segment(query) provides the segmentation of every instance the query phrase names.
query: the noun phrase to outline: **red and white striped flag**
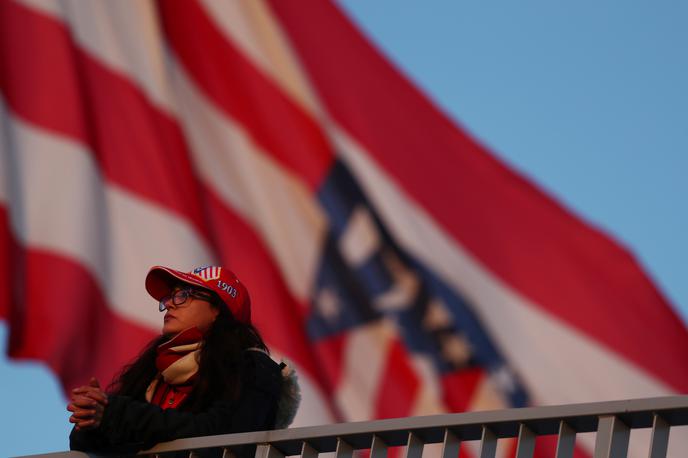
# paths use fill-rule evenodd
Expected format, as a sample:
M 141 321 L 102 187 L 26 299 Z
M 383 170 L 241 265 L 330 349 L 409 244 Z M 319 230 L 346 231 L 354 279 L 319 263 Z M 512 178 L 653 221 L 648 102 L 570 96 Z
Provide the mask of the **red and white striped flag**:
M 160 315 L 142 285 L 148 267 L 160 264 L 187 270 L 198 265 L 223 265 L 235 270 L 252 293 L 254 320 L 275 353 L 290 358 L 298 366 L 305 397 L 297 425 L 470 410 L 656 396 L 688 392 L 688 331 L 628 252 L 603 234 L 585 224 L 502 163 L 453 124 L 377 52 L 330 1 L 243 0 L 149 1 L 5 0 L 0 5 L 0 273 L 7 287 L 0 289 L 0 317 L 9 323 L 11 357 L 44 360 L 68 389 L 95 374 L 106 380 L 160 330 Z M 676 449 L 688 451 L 688 437 L 671 438 Z M 587 438 L 581 438 L 578 454 L 592 450 Z M 629 456 L 646 455 L 639 445 Z

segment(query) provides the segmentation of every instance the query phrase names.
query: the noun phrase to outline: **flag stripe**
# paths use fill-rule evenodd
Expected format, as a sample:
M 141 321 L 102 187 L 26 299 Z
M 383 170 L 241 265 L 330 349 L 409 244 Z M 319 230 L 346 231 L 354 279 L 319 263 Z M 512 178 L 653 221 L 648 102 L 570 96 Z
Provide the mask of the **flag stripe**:
M 90 272 L 67 258 L 33 248 L 20 251 L 13 273 L 18 291 L 22 294 L 21 301 L 22 307 L 14 307 L 8 321 L 10 326 L 9 353 L 13 358 L 38 359 L 45 362 L 60 378 L 65 390 L 82 384 L 92 376 L 98 376 L 103 383 L 108 383 L 116 372 L 145 346 L 157 333 L 123 318 L 111 311 Z M 64 332 L 66 328 L 79 332 Z
M 78 0 L 19 0 L 18 2 L 33 10 L 43 13 L 66 25 L 74 42 L 87 54 L 96 58 L 103 66 L 120 75 L 127 75 L 130 82 L 146 93 L 152 103 L 170 115 L 178 112 L 168 80 L 169 76 L 165 67 L 165 42 L 159 28 L 156 3 L 152 0 L 128 1 L 98 1 L 82 2 Z
M 219 111 L 199 90 L 188 77 L 183 69 L 173 60 L 170 65 L 174 78 L 174 90 L 186 109 L 179 115 L 193 153 L 193 159 L 204 182 L 228 206 L 260 234 L 278 264 L 291 292 L 299 301 L 306 302 L 310 296 L 312 280 L 318 267 L 321 242 L 327 228 L 327 220 L 311 192 L 300 178 L 290 173 L 274 161 L 271 155 L 263 151 L 242 127 Z M 221 227 L 214 226 L 218 240 L 223 238 Z
M 383 370 L 378 388 L 378 393 L 375 403 L 375 413 L 373 418 L 397 418 L 411 415 L 420 387 L 419 379 L 410 363 L 410 358 L 401 341 L 397 338 L 390 343 L 383 366 Z
M 326 386 L 313 359 L 313 354 L 303 332 L 302 321 L 307 305 L 299 301 L 292 295 L 264 243 L 257 232 L 223 203 L 210 189 L 207 193 L 207 199 L 212 226 L 218 228 L 226 228 L 224 236 L 218 243 L 218 257 L 227 265 L 241 274 L 241 279 L 251 293 L 252 303 L 258 305 L 252 308 L 252 320 L 265 335 L 270 337 L 269 343 L 282 353 L 298 362 L 299 366 L 308 372 L 312 378 L 322 386 Z
M 142 288 L 132 288 L 132 285 L 142 285 L 148 266 L 162 263 L 189 268 L 194 265 L 211 263 L 214 259 L 211 251 L 187 222 L 102 180 L 92 155 L 77 144 L 22 122 L 7 113 L 0 97 L 0 122 L 10 127 L 12 133 L 0 147 L 0 157 L 10 166 L 1 186 L 10 190 L 8 200 L 15 234 L 26 248 L 34 247 L 61 254 L 86 267 L 102 287 L 112 307 L 130 319 L 154 328 L 159 327 L 160 317 L 154 302 Z
M 0 4 L 0 52 L 6 61 L 12 61 L 13 65 L 0 67 L 0 84 L 8 103 L 17 114 L 44 128 L 69 137 L 84 144 L 94 155 L 107 179 L 188 219 L 204 237 L 208 238 L 208 230 L 203 221 L 202 209 L 197 204 L 199 189 L 185 146 L 183 136 L 174 121 L 155 108 L 140 91 L 126 79 L 114 73 L 86 54 L 72 42 L 69 32 L 64 25 L 45 15 L 27 9 L 10 1 Z
M 21 259 L 19 255 L 19 247 L 15 242 L 11 234 L 9 215 L 6 202 L 2 199 L 0 194 L 0 253 L 6 254 L 0 260 L 0 278 L 6 279 L 6 287 L 0 289 L 0 320 L 9 318 L 10 314 L 14 307 L 13 306 L 16 302 L 13 298 L 13 293 L 15 289 L 13 270 L 17 262 Z
M 12 65 L 3 65 L 0 69 L 0 84 L 9 105 L 25 117 L 33 120 L 38 124 L 48 126 L 55 131 L 74 138 L 83 138 L 85 130 L 82 116 L 76 111 L 80 104 L 67 105 L 58 111 L 54 107 L 59 106 L 61 100 L 77 101 L 81 98 L 71 47 L 68 42 L 68 32 L 58 23 L 42 15 L 29 10 L 11 1 L 0 3 L 0 52 L 4 62 L 12 62 Z
M 409 416 L 429 415 L 447 413 L 452 411 L 457 412 L 461 410 L 451 408 L 445 401 L 445 397 L 442 387 L 441 376 L 437 373 L 433 360 L 426 355 L 418 354 L 409 354 L 408 356 L 414 368 L 420 384 L 418 390 L 417 395 L 410 410 Z
M 389 354 L 390 347 L 395 339 L 395 331 L 393 325 L 385 320 L 360 326 L 350 331 L 347 340 L 342 357 L 342 378 L 335 392 L 337 406 L 347 421 L 362 421 L 375 418 L 376 410 L 376 402 L 381 387 L 380 383 L 385 371 L 385 363 Z M 365 367 L 364 371 L 356 369 L 360 367 Z
M 290 8 L 285 2 L 271 1 L 270 5 L 285 28 L 330 114 L 363 145 L 372 158 L 455 239 L 495 273 L 548 312 L 556 315 L 678 388 L 686 385 L 685 371 L 676 370 L 675 363 L 687 347 L 688 337 L 677 317 L 626 252 L 604 236 L 575 219 L 532 185 L 506 168 L 455 127 L 372 48 L 331 3 L 315 1 L 301 9 Z M 647 341 L 643 338 L 648 332 L 662 334 L 666 341 Z M 356 68 L 365 65 L 367 72 L 341 72 L 340 68 Z
M 445 374 L 441 379 L 445 401 L 450 410 L 456 412 L 461 412 L 469 410 L 470 403 L 477 386 L 482 383 L 486 375 L 483 369 L 477 368 L 466 370 Z
M 340 385 L 344 376 L 344 357 L 348 343 L 349 333 L 342 333 L 327 338 L 316 341 L 313 345 L 315 354 L 316 354 L 324 377 L 326 381 L 329 392 L 334 393 L 336 388 Z M 340 420 L 344 420 L 343 416 L 338 414 Z
M 221 0 L 200 0 L 203 7 L 211 17 L 226 40 L 232 42 L 243 55 L 268 78 L 274 82 L 292 101 L 316 119 L 321 119 L 323 114 L 317 97 L 297 59 L 280 25 L 275 19 L 269 6 L 264 0 L 258 0 L 247 2 L 228 2 Z
M 214 102 L 232 118 L 244 126 L 257 144 L 287 168 L 294 171 L 313 189 L 317 189 L 331 163 L 333 154 L 324 135 L 317 124 L 300 110 L 287 96 L 259 71 L 229 42 L 224 39 L 221 33 L 196 1 L 181 2 L 158 2 L 166 35 L 174 52 L 180 60 L 186 71 Z M 204 49 L 202 54 L 197 49 Z

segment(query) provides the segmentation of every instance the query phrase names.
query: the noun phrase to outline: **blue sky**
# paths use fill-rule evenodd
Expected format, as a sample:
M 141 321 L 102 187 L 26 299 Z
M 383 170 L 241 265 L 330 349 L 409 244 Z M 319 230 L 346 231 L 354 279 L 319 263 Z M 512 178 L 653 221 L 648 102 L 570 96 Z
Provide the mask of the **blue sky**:
M 688 213 L 684 202 L 688 194 L 688 62 L 686 55 L 688 4 L 681 2 L 651 3 L 614 0 L 603 2 L 492 2 L 377 0 L 373 2 L 346 0 L 340 2 L 373 39 L 449 115 L 493 151 L 587 221 L 607 232 L 633 251 L 653 279 L 688 324 L 688 239 Z M 0 404 L 6 408 L 0 427 L 6 440 L 0 443 L 1 456 L 63 450 L 67 448 L 67 412 L 56 380 L 40 365 L 24 362 L 8 363 L 4 357 L 0 361 L 3 388 L 0 392 Z M 3 355 L 7 332 L 3 323 L 0 328 Z

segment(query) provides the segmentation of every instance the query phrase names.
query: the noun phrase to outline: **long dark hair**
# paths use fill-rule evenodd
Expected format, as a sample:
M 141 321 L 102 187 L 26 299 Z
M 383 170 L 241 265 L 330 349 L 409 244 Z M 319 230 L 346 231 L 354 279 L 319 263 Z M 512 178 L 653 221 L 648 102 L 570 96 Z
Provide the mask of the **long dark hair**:
M 220 312 L 206 333 L 200 349 L 199 370 L 192 392 L 180 407 L 182 410 L 197 411 L 209 405 L 213 399 L 236 399 L 240 394 L 245 349 L 254 348 L 269 352 L 258 331 L 254 326 L 236 321 L 228 308 L 218 300 L 211 303 Z M 132 363 L 125 366 L 108 387 L 107 391 L 111 394 L 124 395 L 142 400 L 149 384 L 158 373 L 155 363 L 157 347 L 173 336 L 162 335 L 152 340 Z

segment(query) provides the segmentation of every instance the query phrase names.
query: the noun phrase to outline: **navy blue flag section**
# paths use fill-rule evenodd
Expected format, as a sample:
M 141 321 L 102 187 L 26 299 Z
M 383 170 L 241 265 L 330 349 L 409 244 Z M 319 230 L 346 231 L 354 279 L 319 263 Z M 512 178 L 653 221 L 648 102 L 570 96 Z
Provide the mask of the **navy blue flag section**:
M 314 341 L 349 332 L 359 326 L 380 320 L 388 319 L 395 323 L 404 345 L 410 353 L 419 354 L 431 359 L 438 376 L 468 370 L 482 369 L 512 406 L 520 407 L 528 404 L 528 394 L 490 338 L 466 299 L 451 288 L 426 267 L 403 250 L 394 240 L 371 203 L 344 163 L 337 160 L 317 196 L 329 216 L 330 228 L 323 251 L 312 300 L 315 305 L 307 322 L 308 335 Z M 367 248 L 362 253 L 360 246 Z

